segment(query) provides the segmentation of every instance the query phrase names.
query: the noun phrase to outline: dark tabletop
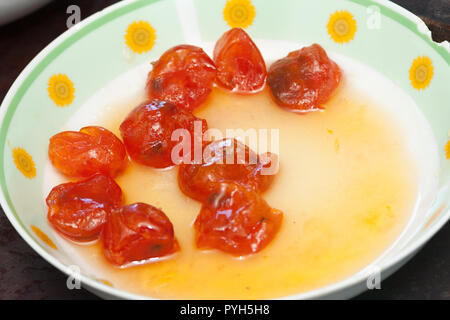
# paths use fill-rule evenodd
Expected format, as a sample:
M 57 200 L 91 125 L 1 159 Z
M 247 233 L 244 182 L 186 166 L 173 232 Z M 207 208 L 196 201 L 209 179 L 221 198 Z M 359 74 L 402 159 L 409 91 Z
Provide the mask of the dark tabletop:
M 86 290 L 68 290 L 66 286 L 66 277 L 35 253 L 21 238 L 13 228 L 0 208 L 0 299 L 98 299 Z M 29 16 L 8 25 L 0 27 L 0 102 L 16 78 L 25 66 L 49 43 L 66 30 L 67 7 L 72 4 L 77 4 L 81 9 L 82 19 L 118 1 L 112 0 L 58 0 Z M 448 223 L 411 261 L 383 283 L 381 290 L 372 290 L 361 295 L 356 299 L 450 299 L 450 223 Z M 430 28 L 436 41 L 450 40 L 450 0 L 396 0 L 397 3 L 423 18 Z

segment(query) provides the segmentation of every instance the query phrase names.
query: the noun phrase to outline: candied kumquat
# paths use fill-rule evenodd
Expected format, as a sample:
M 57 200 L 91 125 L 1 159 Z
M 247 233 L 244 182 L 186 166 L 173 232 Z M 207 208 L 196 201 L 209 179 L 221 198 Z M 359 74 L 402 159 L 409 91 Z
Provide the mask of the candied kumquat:
M 280 228 L 283 216 L 281 211 L 271 208 L 262 198 L 257 192 L 249 190 L 243 187 L 233 183 L 221 183 L 216 185 L 216 190 L 209 195 L 208 199 L 204 202 L 200 212 L 194 223 L 197 247 L 204 249 L 217 249 L 238 256 L 246 255 L 258 252 L 267 246 L 275 236 Z
M 135 203 L 113 210 L 109 215 L 103 234 L 103 248 L 104 254 L 108 261 L 118 266 L 124 266 L 131 263 L 137 263 L 148 262 L 149 259 L 161 257 L 171 254 L 179 250 L 178 243 L 174 235 L 174 230 L 172 224 L 163 211 L 145 203 Z
M 205 146 L 203 153 L 204 156 L 203 163 L 199 164 L 194 163 L 180 165 L 178 176 L 178 181 L 181 191 L 188 196 L 199 201 L 204 201 L 219 182 L 233 182 L 252 190 L 259 192 L 263 192 L 268 189 L 274 178 L 273 174 L 262 175 L 262 168 L 270 167 L 272 161 L 277 161 L 276 156 L 269 153 L 265 155 L 268 161 L 265 161 L 246 145 L 234 139 L 223 139 L 214 141 Z
M 58 133 L 50 138 L 49 148 L 48 152 L 49 158 L 54 167 L 67 176 L 72 177 L 88 177 L 96 173 L 108 174 L 113 177 L 117 176 L 124 168 L 127 162 L 125 146 L 113 133 L 104 128 L 96 126 L 83 127 L 79 132 L 73 131 L 66 131 Z
M 190 112 L 178 107 L 173 103 L 157 100 L 144 102 L 134 109 L 121 124 L 120 129 L 126 148 L 132 159 L 141 164 L 157 168 L 164 168 L 176 164 L 172 158 L 172 149 L 180 142 L 176 141 L 172 141 L 172 133 L 178 129 L 186 129 L 190 137 L 188 150 L 189 154 L 184 154 L 179 158 L 189 157 L 193 158 L 194 152 L 194 148 L 198 146 L 201 149 L 203 141 L 203 134 L 207 128 L 206 120 L 200 119 L 194 116 Z
M 323 104 L 329 100 L 332 94 L 339 84 L 341 79 L 341 72 L 337 64 L 329 58 L 324 49 L 317 43 L 312 45 L 290 53 L 286 57 L 276 61 L 270 67 L 268 73 L 267 81 L 275 101 L 281 106 L 289 109 L 295 112 L 305 112 L 314 111 L 323 108 Z
M 148 76 L 147 85 L 147 90 L 149 99 L 157 99 L 171 102 L 184 109 L 192 111 L 205 101 L 211 90 L 217 71 L 213 61 L 201 48 L 190 45 L 180 45 L 167 50 L 157 61 L 153 63 L 153 68 Z
M 265 62 L 259 50 L 256 45 L 245 31 L 240 28 L 233 28 L 225 33 L 216 43 L 213 58 L 217 68 L 217 75 L 216 82 L 221 86 L 236 93 L 250 93 L 261 90 L 265 84 L 267 74 Z
M 89 178 L 78 182 L 72 182 L 61 184 L 53 188 L 49 194 L 46 200 L 48 207 L 48 220 L 55 229 L 63 235 L 73 240 L 82 242 L 96 240 L 100 235 L 104 226 L 108 212 L 122 204 L 122 193 L 121 189 L 113 179 L 109 176 L 101 174 L 97 174 Z

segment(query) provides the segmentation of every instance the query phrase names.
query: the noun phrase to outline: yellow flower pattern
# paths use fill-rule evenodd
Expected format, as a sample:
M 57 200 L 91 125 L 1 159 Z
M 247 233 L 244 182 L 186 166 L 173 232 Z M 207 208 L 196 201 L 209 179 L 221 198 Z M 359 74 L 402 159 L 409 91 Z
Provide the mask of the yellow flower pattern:
M 422 90 L 428 87 L 433 77 L 434 70 L 431 59 L 425 56 L 421 56 L 416 58 L 413 62 L 411 67 L 409 71 L 409 78 L 413 87 L 417 90 Z
M 112 283 L 110 281 L 103 279 L 99 279 L 99 281 L 106 285 L 110 287 L 114 287 Z
M 155 43 L 156 39 L 156 32 L 154 28 L 147 22 L 143 21 L 138 21 L 130 24 L 127 29 L 125 35 L 125 41 L 127 45 L 132 51 L 140 54 L 148 51 L 152 49 Z
M 445 153 L 447 159 L 450 159 L 450 139 L 449 139 L 444 147 Z
M 53 249 L 57 250 L 57 247 L 51 239 L 50 239 L 46 233 L 45 233 L 39 228 L 37 226 L 31 225 L 31 228 L 36 235 L 36 236 Z
M 252 24 L 255 17 L 255 9 L 250 0 L 228 0 L 223 11 L 223 15 L 224 19 L 230 27 L 235 28 L 233 27 L 246 28 Z
M 56 74 L 51 77 L 48 82 L 48 92 L 49 96 L 57 106 L 63 107 L 71 104 L 75 96 L 75 89 L 72 81 L 68 77 L 67 75 L 63 74 Z
M 19 147 L 20 148 L 17 148 L 13 149 L 12 153 L 14 161 L 15 164 L 17 168 L 26 178 L 31 179 L 35 177 L 36 175 L 36 169 L 35 164 L 32 158 L 28 153 L 27 151 Z
M 340 44 L 345 43 L 351 41 L 354 37 L 356 33 L 357 29 L 357 25 L 356 21 L 351 13 L 347 11 L 336 11 L 335 13 L 331 14 L 327 25 L 328 33 L 330 35 L 331 39 Z

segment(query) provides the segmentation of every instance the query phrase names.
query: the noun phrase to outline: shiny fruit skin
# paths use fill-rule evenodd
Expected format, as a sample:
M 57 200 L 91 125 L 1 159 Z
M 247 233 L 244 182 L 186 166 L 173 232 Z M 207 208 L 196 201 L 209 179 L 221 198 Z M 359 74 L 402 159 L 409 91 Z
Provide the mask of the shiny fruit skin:
M 195 117 L 190 112 L 178 107 L 173 103 L 157 100 L 151 100 L 143 103 L 130 112 L 120 126 L 120 131 L 127 150 L 131 158 L 138 163 L 155 168 L 164 168 L 172 166 L 175 164 L 172 158 L 172 148 L 180 142 L 172 140 L 172 134 L 174 130 L 181 129 L 185 129 L 189 132 L 191 138 L 190 158 L 194 153 L 194 147 L 198 145 L 202 146 L 202 134 L 206 131 L 207 127 L 206 120 Z M 202 130 L 195 135 L 195 121 Z
M 204 201 L 215 188 L 218 183 L 225 182 L 233 182 L 257 192 L 263 192 L 267 190 L 274 179 L 274 175 L 262 175 L 261 171 L 265 166 L 270 166 L 270 162 L 263 162 L 261 157 L 247 146 L 234 139 L 223 139 L 214 141 L 205 146 L 203 153 L 205 157 L 202 164 L 182 164 L 179 169 L 178 176 L 178 183 L 181 190 L 184 194 L 199 201 Z M 274 155 L 268 153 L 266 156 L 270 157 L 272 162 L 276 160 Z M 231 164 L 227 159 L 228 155 L 231 155 Z
M 174 234 L 174 230 L 172 224 L 165 214 L 159 209 L 144 203 L 134 203 L 114 210 L 109 214 L 108 219 L 103 232 L 103 249 L 105 257 L 113 264 L 119 266 L 125 266 L 132 263 L 137 263 L 148 262 L 149 259 L 161 257 L 174 253 L 179 249 Z
M 201 249 L 217 249 L 236 256 L 241 256 L 251 254 L 258 252 L 267 246 L 273 239 L 279 230 L 281 225 L 283 215 L 281 211 L 271 208 L 262 198 L 259 194 L 232 183 L 222 183 L 217 185 L 215 192 L 211 193 L 207 201 L 204 202 L 199 214 L 194 223 L 196 242 L 197 247 Z
M 57 170 L 69 177 L 88 177 L 98 173 L 107 174 L 113 177 L 117 176 L 126 166 L 127 160 L 125 147 L 121 140 L 108 130 L 102 127 L 95 126 L 83 127 L 79 132 L 73 131 L 66 131 L 58 133 L 50 138 L 48 153 L 50 161 Z
M 190 45 L 180 45 L 167 50 L 157 61 L 153 63 L 153 70 L 148 74 L 147 87 L 148 99 L 157 99 L 171 102 L 186 110 L 192 111 L 203 103 L 211 92 L 213 83 L 216 76 L 217 71 L 214 63 L 211 59 L 201 48 Z
M 115 181 L 109 176 L 101 174 L 97 174 L 89 178 L 78 182 L 72 182 L 61 184 L 53 188 L 46 199 L 48 210 L 47 218 L 53 228 L 63 235 L 72 240 L 80 242 L 92 241 L 98 239 L 103 229 L 106 219 L 107 214 L 113 209 L 122 204 L 122 191 Z
M 314 44 L 310 46 L 289 53 L 287 57 L 278 60 L 271 65 L 268 72 L 267 82 L 276 103 L 294 112 L 306 112 L 318 110 L 324 107 L 322 105 L 328 101 L 339 84 L 341 80 L 341 72 L 337 64 L 328 57 L 324 49 L 319 44 Z
M 222 35 L 222 37 L 216 43 L 213 58 L 217 68 L 217 74 L 216 83 L 222 87 L 234 92 L 247 94 L 259 91 L 264 87 L 266 79 L 267 73 L 265 62 L 259 50 L 248 34 L 242 28 L 233 28 Z

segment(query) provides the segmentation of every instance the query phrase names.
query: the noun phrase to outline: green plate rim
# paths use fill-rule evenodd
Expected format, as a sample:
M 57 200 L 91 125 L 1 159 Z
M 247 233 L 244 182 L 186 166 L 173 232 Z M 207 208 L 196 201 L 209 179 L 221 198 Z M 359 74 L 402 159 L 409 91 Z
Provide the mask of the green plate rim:
M 22 72 L 13 84 L 7 93 L 1 105 L 1 109 L 6 110 L 0 119 L 1 123 L 0 132 L 0 159 L 5 159 L 5 155 L 6 135 L 15 112 L 21 100 L 28 89 L 43 70 L 55 59 L 73 44 L 95 30 L 107 23 L 125 14 L 133 11 L 150 4 L 162 1 L 164 0 L 130 0 L 130 3 L 126 3 L 101 16 L 97 19 L 94 18 L 98 13 L 92 15 L 85 19 L 94 19 L 69 36 L 49 51 L 43 59 L 29 72 L 28 69 L 34 59 L 38 59 L 39 54 L 32 60 Z M 443 58 L 443 59 L 450 67 L 450 51 L 443 46 L 433 41 L 429 35 L 419 31 L 418 24 L 422 20 L 402 7 L 394 3 L 388 3 L 411 17 L 406 16 L 383 3 L 376 0 L 346 0 L 365 7 L 374 5 L 379 7 L 382 15 L 388 17 L 406 28 L 418 36 Z M 7 188 L 4 161 L 0 168 L 0 188 L 8 206 L 15 218 L 16 222 L 20 225 L 22 229 L 33 241 L 35 245 L 42 248 L 41 244 L 36 241 L 34 237 L 19 217 L 13 205 Z M 28 73 L 10 100 L 9 106 L 5 104 L 12 91 L 12 88 L 16 86 L 19 79 L 27 72 Z M 45 51 L 67 33 L 63 33 L 42 50 L 41 53 Z M 100 286 L 105 287 L 107 286 L 99 283 Z M 339 284 L 335 283 L 332 287 Z M 128 293 L 129 294 L 135 296 L 134 294 Z M 118 290 L 113 288 L 114 291 Z

